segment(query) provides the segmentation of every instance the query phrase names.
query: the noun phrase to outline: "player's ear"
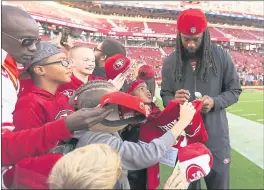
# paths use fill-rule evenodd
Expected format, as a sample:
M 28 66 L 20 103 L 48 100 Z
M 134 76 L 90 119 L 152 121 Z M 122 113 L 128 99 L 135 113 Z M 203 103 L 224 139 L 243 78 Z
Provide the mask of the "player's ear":
M 40 76 L 44 75 L 45 73 L 45 68 L 42 66 L 37 65 L 37 67 L 36 65 L 33 69 L 34 73 Z
M 106 61 L 107 57 L 108 56 L 104 54 L 99 58 L 103 61 Z

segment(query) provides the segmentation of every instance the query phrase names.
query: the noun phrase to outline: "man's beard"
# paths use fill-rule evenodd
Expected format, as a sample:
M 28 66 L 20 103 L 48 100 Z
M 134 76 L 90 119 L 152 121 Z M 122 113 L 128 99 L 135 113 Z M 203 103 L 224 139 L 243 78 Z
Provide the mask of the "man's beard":
M 190 58 L 192 58 L 196 56 L 197 49 L 196 51 L 191 51 L 191 52 L 185 49 L 184 48 L 185 54 L 186 56 Z
M 189 58 L 201 57 L 202 55 L 203 47 L 202 43 L 195 51 L 189 51 L 183 47 L 182 46 L 183 50 L 183 56 Z

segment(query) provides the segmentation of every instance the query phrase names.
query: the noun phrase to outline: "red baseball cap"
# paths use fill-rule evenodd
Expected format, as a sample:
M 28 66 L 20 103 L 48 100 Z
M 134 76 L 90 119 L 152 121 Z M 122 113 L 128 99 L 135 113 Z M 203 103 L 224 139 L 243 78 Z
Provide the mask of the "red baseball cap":
M 134 90 L 139 84 L 144 83 L 146 83 L 144 81 L 139 79 L 140 80 L 136 80 L 131 83 L 127 91 L 128 95 L 129 94 L 134 91 Z
M 187 35 L 195 35 L 204 32 L 207 27 L 207 20 L 205 15 L 203 11 L 199 9 L 195 9 L 191 8 L 181 12 L 178 16 L 177 24 L 177 28 L 179 32 L 184 34 Z
M 106 126 L 113 127 L 119 126 L 127 124 L 137 124 L 145 120 L 147 116 L 147 114 L 144 103 L 143 103 L 139 97 L 129 95 L 129 94 L 122 92 L 117 91 L 119 92 L 112 92 L 105 95 L 101 98 L 100 102 L 100 106 L 104 106 L 108 104 L 116 104 L 120 106 L 120 111 L 125 110 L 126 110 L 126 114 L 130 112 L 133 113 L 128 117 L 123 117 L 122 119 L 114 121 L 105 120 L 101 123 Z
M 140 79 L 146 80 L 149 79 L 154 78 L 155 74 L 155 72 L 154 68 L 148 65 L 143 65 L 139 68 L 138 73 L 139 80 Z
M 186 146 L 182 148 L 179 148 L 178 155 L 179 165 L 182 172 L 184 172 L 186 178 L 188 182 L 192 182 L 197 180 L 208 175 L 213 165 L 213 157 L 211 152 L 210 151 L 204 144 L 200 143 L 194 143 Z
M 117 54 L 107 59 L 105 63 L 105 72 L 107 80 L 112 79 L 114 79 L 118 74 L 126 72 L 132 65 L 131 61 L 125 55 L 121 54 Z

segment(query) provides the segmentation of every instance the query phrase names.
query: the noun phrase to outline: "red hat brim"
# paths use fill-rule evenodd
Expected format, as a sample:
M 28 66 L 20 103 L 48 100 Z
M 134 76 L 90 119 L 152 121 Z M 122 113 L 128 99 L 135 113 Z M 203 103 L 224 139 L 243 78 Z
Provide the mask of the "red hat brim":
M 141 122 L 145 120 L 147 115 L 147 114 L 144 103 L 141 100 L 141 99 L 135 96 L 132 96 L 126 93 L 122 92 L 113 92 L 105 95 L 101 98 L 100 105 L 103 106 L 107 105 L 108 104 L 114 104 L 125 107 L 129 109 L 131 109 L 131 111 L 135 111 L 137 113 L 134 117 L 130 117 L 125 119 L 122 119 L 114 121 L 105 120 L 102 122 L 100 122 L 106 126 L 112 127 L 116 127 L 121 125 L 130 124 L 136 124 Z

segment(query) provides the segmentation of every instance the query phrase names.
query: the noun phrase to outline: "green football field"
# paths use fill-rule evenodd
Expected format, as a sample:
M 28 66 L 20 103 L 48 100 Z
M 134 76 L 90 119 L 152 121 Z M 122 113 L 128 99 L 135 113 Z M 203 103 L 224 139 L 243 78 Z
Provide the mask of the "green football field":
M 264 170 L 259 167 L 236 151 L 232 149 L 232 156 L 230 184 L 230 189 L 264 189 L 264 180 L 263 182 L 264 174 Z M 234 105 L 226 110 L 231 113 L 248 119 L 263 124 L 263 88 L 258 89 L 244 89 L 241 95 L 238 103 Z M 161 183 L 160 188 L 162 189 L 164 184 L 168 178 L 171 173 L 173 168 L 166 166 L 161 164 Z M 158 105 L 163 109 L 162 101 L 158 98 Z M 206 189 L 205 183 L 202 180 L 202 185 L 203 189 Z
M 264 118 L 263 120 L 264 114 L 264 103 L 263 101 L 264 97 L 264 93 L 263 88 L 244 88 L 242 93 L 240 97 L 238 102 L 227 109 L 228 112 L 245 118 L 259 123 L 264 124 Z

